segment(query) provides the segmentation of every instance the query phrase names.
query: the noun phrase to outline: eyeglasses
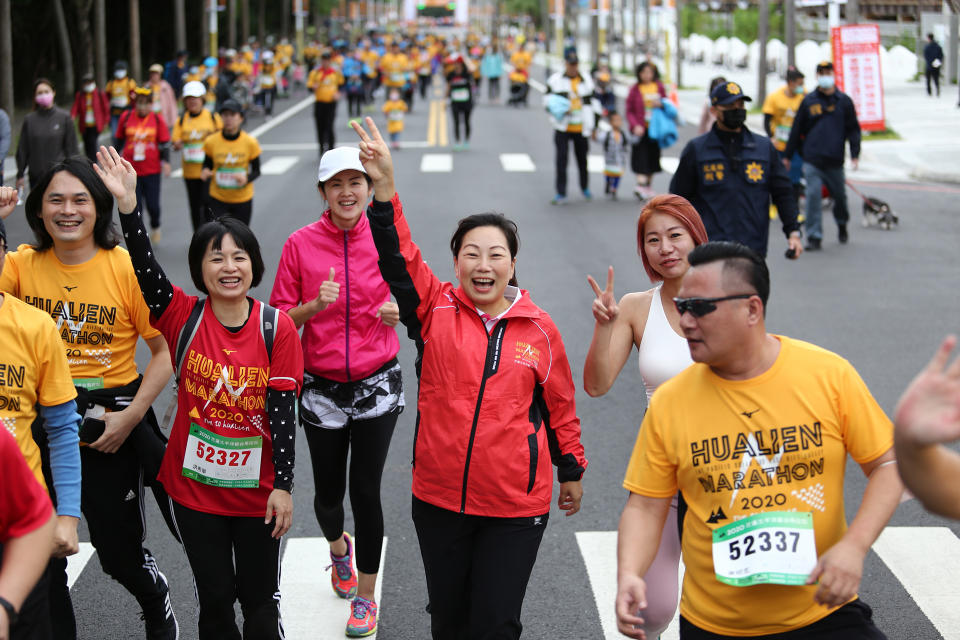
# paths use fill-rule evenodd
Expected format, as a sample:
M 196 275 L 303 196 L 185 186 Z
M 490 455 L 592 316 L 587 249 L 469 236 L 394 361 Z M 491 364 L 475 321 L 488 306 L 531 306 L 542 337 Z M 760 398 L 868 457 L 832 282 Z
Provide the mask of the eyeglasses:
M 758 294 L 755 293 L 748 293 L 715 298 L 673 298 L 676 309 L 681 316 L 685 313 L 689 312 L 695 317 L 699 318 L 711 313 L 717 309 L 716 303 L 724 301 L 739 299 L 748 299 Z

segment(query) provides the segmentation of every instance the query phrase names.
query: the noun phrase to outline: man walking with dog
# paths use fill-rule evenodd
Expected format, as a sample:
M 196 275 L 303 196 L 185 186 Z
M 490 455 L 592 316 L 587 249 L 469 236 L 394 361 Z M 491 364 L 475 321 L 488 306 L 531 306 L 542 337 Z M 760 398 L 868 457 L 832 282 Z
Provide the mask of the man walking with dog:
M 784 154 L 783 164 L 789 171 L 792 154 L 798 151 L 803 160 L 803 174 L 806 181 L 806 221 L 807 250 L 820 250 L 822 241 L 822 186 L 826 186 L 834 200 L 833 212 L 838 228 L 838 239 L 841 244 L 847 244 L 849 215 L 845 187 L 844 161 L 845 157 L 845 143 L 849 141 L 852 166 L 856 171 L 860 152 L 861 132 L 854 104 L 849 96 L 836 88 L 833 62 L 826 61 L 816 65 L 817 87 L 803 99 L 793 124 Z

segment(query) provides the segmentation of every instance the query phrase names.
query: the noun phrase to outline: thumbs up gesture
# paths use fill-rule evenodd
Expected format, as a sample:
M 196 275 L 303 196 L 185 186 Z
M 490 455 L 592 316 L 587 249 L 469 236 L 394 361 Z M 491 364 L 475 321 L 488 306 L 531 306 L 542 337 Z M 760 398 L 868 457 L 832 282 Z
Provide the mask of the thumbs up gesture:
M 326 309 L 331 304 L 338 300 L 340 288 L 340 284 L 335 281 L 335 270 L 332 266 L 329 271 L 329 276 L 327 280 L 322 283 L 319 289 L 318 295 L 313 301 L 318 312 Z
M 590 275 L 587 276 L 588 281 L 597 296 L 593 302 L 592 307 L 593 314 L 597 323 L 601 325 L 606 325 L 616 319 L 619 314 L 619 309 L 614 292 L 614 268 L 609 266 L 606 287 L 601 290 L 596 280 Z

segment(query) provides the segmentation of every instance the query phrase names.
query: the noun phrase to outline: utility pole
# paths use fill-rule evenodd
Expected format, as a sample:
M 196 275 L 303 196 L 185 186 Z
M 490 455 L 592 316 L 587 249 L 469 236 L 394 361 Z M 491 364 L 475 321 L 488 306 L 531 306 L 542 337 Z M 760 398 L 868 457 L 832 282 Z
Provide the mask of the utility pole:
M 303 62 L 304 36 L 304 19 L 305 15 L 304 4 L 304 0 L 296 0 L 295 25 L 297 56 L 297 62 L 301 65 Z
M 596 60 L 599 48 L 599 6 L 602 0 L 591 0 L 590 21 L 590 59 L 591 63 Z
M 787 51 L 787 66 L 795 66 L 796 27 L 795 24 L 795 5 L 794 0 L 784 0 L 785 6 L 785 35 Z
M 682 21 L 683 0 L 675 0 L 675 7 L 676 15 L 675 19 L 676 33 L 676 63 L 675 84 L 678 89 L 682 84 L 682 66 L 683 58 L 681 45 L 681 41 L 683 28 Z
M 765 100 L 766 96 L 767 64 L 767 43 L 769 31 L 769 0 L 759 0 L 758 23 L 758 36 L 759 52 L 758 59 L 758 80 L 757 103 L 762 105 Z
M 846 15 L 846 24 L 855 24 L 859 22 L 859 13 L 858 0 L 847 0 L 845 11 Z
M 630 65 L 630 71 L 633 72 L 637 65 L 637 53 L 639 46 L 639 23 L 638 0 L 632 0 L 631 21 L 631 30 L 633 45 L 631 48 Z

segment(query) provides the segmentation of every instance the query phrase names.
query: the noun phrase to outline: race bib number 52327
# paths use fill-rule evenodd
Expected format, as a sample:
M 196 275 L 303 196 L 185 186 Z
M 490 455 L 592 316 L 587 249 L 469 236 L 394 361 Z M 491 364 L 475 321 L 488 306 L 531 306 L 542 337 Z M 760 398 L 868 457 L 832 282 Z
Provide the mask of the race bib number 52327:
M 817 555 L 812 512 L 768 512 L 757 514 L 713 530 L 712 550 L 716 577 L 719 581 L 735 586 L 746 586 L 761 584 L 803 585 L 817 562 Z
M 227 488 L 255 488 L 259 486 L 262 440 L 260 436 L 242 438 L 222 437 L 195 424 L 191 424 L 186 446 L 182 471 L 183 476 L 211 486 Z

